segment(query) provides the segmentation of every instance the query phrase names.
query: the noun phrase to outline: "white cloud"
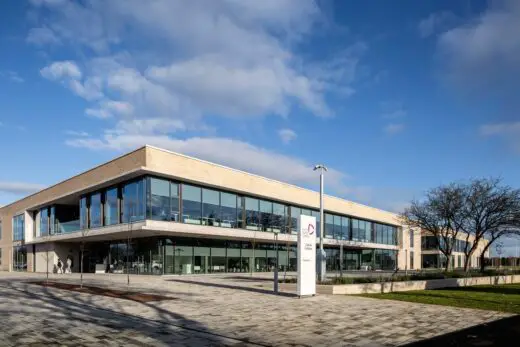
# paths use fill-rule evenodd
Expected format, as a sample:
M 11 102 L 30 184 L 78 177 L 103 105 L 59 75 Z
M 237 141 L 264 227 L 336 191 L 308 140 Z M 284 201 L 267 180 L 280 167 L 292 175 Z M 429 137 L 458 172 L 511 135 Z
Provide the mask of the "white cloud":
M 63 84 L 90 102 L 85 112 L 90 117 L 107 118 L 115 126 L 104 130 L 101 136 L 70 135 L 66 143 L 71 146 L 102 150 L 125 151 L 147 143 L 296 184 L 311 185 L 318 181 L 310 163 L 241 141 L 220 137 L 194 136 L 179 132 L 212 129 L 206 122 L 208 118 L 225 117 L 242 120 L 270 116 L 292 117 L 294 108 L 322 117 L 335 114 L 326 101 L 326 93 L 338 93 L 345 98 L 354 94 L 361 57 L 368 48 L 364 42 L 354 42 L 322 60 L 301 55 L 297 49 L 324 17 L 314 0 L 274 0 L 256 1 L 214 0 L 202 1 L 160 0 L 145 2 L 140 0 L 75 2 L 52 0 L 33 0 L 33 10 L 40 14 L 35 27 L 48 27 L 61 43 L 79 53 L 80 74 L 62 73 L 60 69 L 47 68 L 45 75 Z M 344 182 L 346 175 L 331 168 L 327 181 L 337 194 L 360 195 L 363 190 L 347 187 Z
M 77 138 L 68 140 L 67 144 L 74 147 L 82 147 L 97 150 L 106 150 L 127 151 L 145 144 L 149 144 L 231 167 L 290 183 L 316 187 L 318 175 L 313 171 L 313 165 L 302 160 L 257 147 L 242 141 L 225 138 L 208 138 L 196 137 L 184 139 L 173 138 L 166 135 L 156 134 L 148 134 L 142 135 L 125 132 L 117 134 L 108 132 L 100 139 L 89 139 Z M 353 190 L 345 185 L 346 175 L 334 169 L 329 169 L 327 176 L 327 185 L 337 193 L 342 194 L 351 193 Z
M 429 37 L 437 32 L 447 29 L 447 27 L 453 24 L 457 21 L 457 17 L 452 13 L 448 11 L 431 13 L 428 17 L 421 20 L 418 25 L 419 34 L 423 38 Z
M 488 137 L 497 137 L 503 140 L 508 143 L 512 149 L 520 153 L 520 121 L 516 122 L 508 122 L 489 124 L 482 125 L 480 128 L 481 135 Z
M 101 90 L 102 88 L 101 83 L 101 79 L 96 77 L 91 77 L 93 78 L 89 78 L 83 83 L 77 80 L 73 79 L 69 81 L 69 86 L 72 91 L 79 96 L 89 101 L 96 100 L 102 98 L 104 95 Z
M 401 132 L 404 131 L 405 127 L 406 126 L 402 123 L 390 123 L 383 128 L 384 132 L 389 135 L 393 135 Z
M 86 116 L 87 115 L 95 118 L 104 119 L 112 117 L 112 114 L 108 111 L 105 109 L 99 109 L 101 108 L 95 109 L 91 108 L 87 108 L 85 111 Z
M 280 129 L 278 132 L 278 134 L 283 143 L 287 144 L 297 138 L 297 133 L 290 129 Z
M 0 76 L 8 78 L 11 81 L 17 83 L 22 83 L 26 81 L 21 77 L 19 75 L 16 71 L 6 70 L 8 71 L 0 71 Z
M 40 74 L 44 77 L 51 80 L 60 80 L 64 78 L 80 79 L 82 76 L 81 70 L 75 62 L 71 61 L 60 61 L 50 64 L 52 65 L 47 66 L 40 70 Z
M 41 46 L 49 44 L 59 44 L 60 41 L 53 31 L 47 27 L 43 26 L 43 27 L 34 28 L 30 29 L 30 30 L 26 39 L 27 42 L 34 44 L 38 46 Z
M 469 22 L 442 33 L 437 41 L 441 60 L 444 65 L 447 80 L 472 91 L 480 89 L 485 90 L 487 96 L 491 93 L 503 96 L 509 90 L 514 90 L 511 95 L 516 101 L 516 91 L 520 85 L 520 33 L 520 2 L 512 0 L 493 2 L 487 10 Z
M 70 136 L 79 137 L 88 137 L 90 136 L 89 133 L 88 133 L 84 131 L 80 131 L 68 130 L 64 132 L 66 133 L 65 134 Z
M 112 112 L 117 113 L 123 115 L 129 115 L 133 113 L 133 107 L 130 103 L 126 102 L 117 101 L 111 100 L 106 100 L 102 102 L 102 106 L 108 110 Z
M 366 44 L 358 42 L 329 59 L 320 62 L 307 60 L 295 53 L 294 48 L 306 35 L 311 34 L 314 24 L 324 19 L 313 0 L 293 1 L 289 0 L 250 2 L 227 0 L 188 2 L 176 0 L 157 0 L 152 3 L 130 0 L 123 2 L 90 1 L 86 2 L 36 1 L 34 10 L 47 14 L 38 27 L 44 25 L 64 44 L 91 48 L 83 56 L 86 78 L 99 78 L 101 89 L 87 93 L 85 84 L 80 84 L 80 75 L 74 78 L 79 81 L 68 82 L 73 91 L 88 100 L 95 100 L 107 95 L 129 105 L 122 113 L 132 113 L 139 117 L 183 118 L 187 122 L 200 122 L 203 117 L 216 116 L 242 118 L 275 115 L 288 116 L 294 107 L 301 107 L 318 116 L 329 116 L 334 113 L 325 101 L 324 92 L 340 92 L 344 97 L 352 94 L 360 57 L 366 49 Z M 43 74 L 58 80 L 66 74 L 52 71 L 48 67 Z M 108 107 L 107 112 L 119 113 Z M 143 42 L 136 48 L 134 42 Z
M 35 184 L 22 182 L 0 182 L 0 192 L 14 194 L 30 194 L 45 188 L 45 186 L 39 184 Z

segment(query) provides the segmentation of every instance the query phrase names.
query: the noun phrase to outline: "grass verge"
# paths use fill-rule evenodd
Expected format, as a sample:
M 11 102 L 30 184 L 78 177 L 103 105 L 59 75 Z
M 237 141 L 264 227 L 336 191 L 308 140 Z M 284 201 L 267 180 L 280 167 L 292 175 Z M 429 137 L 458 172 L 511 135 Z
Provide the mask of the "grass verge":
M 399 292 L 380 294 L 363 294 L 364 297 L 404 301 L 429 304 L 468 308 L 497 311 L 520 314 L 520 284 L 508 284 L 504 285 L 487 285 L 444 289 L 415 291 Z

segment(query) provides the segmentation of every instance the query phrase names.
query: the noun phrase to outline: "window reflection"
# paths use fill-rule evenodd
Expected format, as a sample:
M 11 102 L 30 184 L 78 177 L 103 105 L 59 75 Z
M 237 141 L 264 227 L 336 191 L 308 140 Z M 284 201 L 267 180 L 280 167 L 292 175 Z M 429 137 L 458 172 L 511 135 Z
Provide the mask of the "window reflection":
M 220 195 L 219 191 L 207 189 L 202 189 L 202 224 L 210 226 L 219 226 L 220 204 Z
M 90 228 L 94 228 L 101 227 L 102 225 L 101 212 L 102 210 L 101 193 L 98 193 L 91 195 L 90 200 Z
M 220 224 L 222 227 L 235 228 L 237 227 L 237 195 L 228 193 L 221 192 L 220 197 L 221 195 L 220 218 Z
M 113 225 L 119 223 L 118 200 L 118 191 L 117 187 L 115 188 L 109 189 L 106 191 L 105 198 L 104 213 L 105 225 Z
M 170 204 L 170 182 L 167 180 L 155 178 L 151 178 L 149 182 L 150 182 L 150 210 L 149 214 L 152 220 L 170 221 L 170 211 L 171 213 Z
M 183 223 L 194 224 L 201 224 L 202 211 L 201 200 L 201 188 L 185 184 L 182 185 L 183 219 Z
M 245 197 L 245 203 L 246 225 L 246 229 L 253 230 L 258 230 L 260 229 L 259 210 L 259 200 L 253 198 Z
M 273 203 L 268 201 L 262 200 L 259 201 L 260 214 L 260 218 L 261 230 L 264 231 L 268 231 L 268 232 L 273 230 L 272 222 L 273 220 L 272 214 L 273 210 Z
M 145 216 L 145 203 L 146 199 L 145 190 L 145 179 L 140 179 L 138 180 L 124 185 L 123 190 L 123 222 L 127 223 L 131 221 L 136 221 L 143 220 Z
M 42 236 L 47 236 L 49 233 L 49 221 L 48 208 L 41 208 L 40 211 L 39 215 L 40 215 L 40 231 L 39 235 Z

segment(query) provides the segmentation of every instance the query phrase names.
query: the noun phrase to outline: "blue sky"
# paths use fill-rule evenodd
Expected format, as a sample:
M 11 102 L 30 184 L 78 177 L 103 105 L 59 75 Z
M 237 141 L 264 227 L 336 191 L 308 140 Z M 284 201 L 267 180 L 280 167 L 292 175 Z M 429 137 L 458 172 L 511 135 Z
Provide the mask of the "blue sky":
M 147 143 L 317 190 L 317 178 L 311 167 L 318 162 L 328 165 L 327 193 L 397 212 L 427 188 L 451 181 L 486 176 L 501 176 L 508 185 L 520 186 L 520 106 L 517 95 L 520 84 L 520 5 L 515 1 L 399 1 L 313 1 L 307 0 L 237 1 L 121 1 L 13 0 L 0 2 L 0 105 L 0 138 L 5 164 L 0 171 L 0 204 L 8 203 L 45 185 L 52 184 Z

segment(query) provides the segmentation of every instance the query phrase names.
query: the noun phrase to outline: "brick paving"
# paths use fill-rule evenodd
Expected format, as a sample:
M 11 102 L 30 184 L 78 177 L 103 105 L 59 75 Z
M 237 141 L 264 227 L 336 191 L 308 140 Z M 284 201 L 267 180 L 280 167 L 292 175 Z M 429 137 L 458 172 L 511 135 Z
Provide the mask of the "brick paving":
M 315 297 L 298 299 L 289 292 L 276 296 L 260 286 L 266 282 L 261 279 L 245 280 L 228 276 L 213 276 L 131 277 L 131 290 L 173 296 L 177 300 L 143 303 L 28 284 L 30 280 L 43 279 L 43 275 L 0 273 L 0 339 L 2 346 L 73 346 L 274 346 L 394 346 L 409 343 L 488 322 L 511 315 L 503 313 L 346 296 L 319 295 Z M 85 275 L 85 283 L 125 290 L 126 276 Z M 53 275 L 53 280 L 79 284 L 78 275 Z

